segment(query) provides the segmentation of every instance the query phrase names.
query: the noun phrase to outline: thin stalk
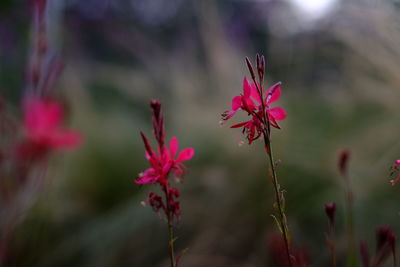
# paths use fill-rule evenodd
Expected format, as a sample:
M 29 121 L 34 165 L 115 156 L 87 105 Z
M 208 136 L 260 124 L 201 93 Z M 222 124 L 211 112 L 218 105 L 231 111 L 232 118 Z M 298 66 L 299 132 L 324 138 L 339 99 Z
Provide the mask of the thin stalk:
M 170 261 L 171 267 L 177 267 L 175 258 L 174 247 L 174 241 L 173 225 L 169 200 L 169 195 L 168 197 L 169 192 L 169 188 L 168 183 L 165 187 L 164 193 L 165 193 L 167 208 L 167 219 L 169 238 L 168 246 Z
M 331 222 L 330 224 L 329 222 L 329 232 L 330 246 L 329 246 L 331 251 L 331 255 L 332 267 L 336 267 L 336 248 L 334 238 L 334 227 Z
M 171 267 L 175 267 L 177 266 L 176 264 L 174 250 L 174 240 L 173 227 L 171 223 L 169 221 L 168 223 L 169 241 L 169 246 L 168 244 L 169 250 L 169 251 Z
M 276 173 L 275 167 L 272 150 L 271 144 L 269 140 L 265 134 L 264 135 L 264 141 L 269 150 L 268 156 L 272 174 L 274 190 L 275 192 L 278 211 L 279 215 L 279 219 L 280 227 L 282 231 L 282 235 L 284 240 L 285 246 L 285 250 L 287 255 L 289 266 L 290 267 L 292 266 L 292 262 L 290 252 L 289 240 L 288 236 L 289 236 L 286 218 L 286 216 L 282 207 L 279 185 L 278 180 Z
M 355 239 L 354 224 L 353 203 L 353 194 L 351 188 L 350 182 L 347 176 L 346 174 L 344 178 L 346 186 L 346 196 L 347 212 L 347 216 L 348 238 L 348 250 L 349 248 L 348 254 L 347 265 L 348 267 L 352 267 L 357 265 L 356 260 L 356 248 Z

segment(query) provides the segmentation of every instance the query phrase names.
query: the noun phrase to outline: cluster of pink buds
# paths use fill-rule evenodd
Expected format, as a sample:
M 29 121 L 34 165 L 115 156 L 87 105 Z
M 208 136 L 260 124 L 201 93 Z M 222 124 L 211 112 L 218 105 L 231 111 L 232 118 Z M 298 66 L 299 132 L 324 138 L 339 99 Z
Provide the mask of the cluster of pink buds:
M 400 159 L 398 160 L 396 160 L 392 165 L 390 169 L 390 175 L 391 179 L 390 182 L 393 186 L 394 185 L 400 180 Z
M 281 81 L 273 85 L 266 90 L 263 87 L 265 64 L 264 56 L 259 56 L 257 53 L 257 71 L 258 81 L 256 81 L 256 77 L 252 66 L 247 57 L 246 62 L 252 78 L 252 82 L 249 82 L 245 76 L 243 80 L 243 93 L 238 96 L 236 96 L 232 99 L 231 110 L 227 111 L 222 114 L 222 119 L 221 124 L 224 124 L 228 120 L 234 116 L 239 109 L 245 111 L 251 118 L 247 121 L 232 125 L 231 128 L 238 128 L 243 127 L 243 133 L 245 133 L 249 144 L 263 135 L 269 136 L 270 126 L 280 129 L 278 121 L 285 119 L 286 113 L 284 109 L 280 107 L 271 108 L 270 105 L 280 98 L 281 90 Z
M 171 213 L 174 218 L 179 219 L 180 215 L 180 202 L 176 200 L 180 196 L 180 192 L 179 189 L 175 188 L 168 188 L 163 186 L 162 190 L 166 193 L 167 201 L 165 202 L 169 203 L 169 209 L 165 203 L 164 205 L 163 197 L 158 194 L 153 192 L 149 192 L 147 199 L 147 203 L 152 207 L 154 211 L 158 213 L 161 209 L 165 214 L 169 213 L 170 215 Z
M 151 167 L 139 174 L 139 178 L 135 180 L 135 183 L 140 184 L 151 184 L 158 183 L 164 193 L 165 197 L 163 198 L 159 195 L 153 192 L 148 193 L 147 202 L 156 212 L 163 211 L 168 220 L 179 219 L 180 215 L 180 202 L 177 200 L 180 194 L 179 189 L 171 187 L 169 180 L 170 173 L 179 181 L 181 179 L 186 167 L 182 162 L 189 160 L 194 156 L 194 148 L 185 148 L 178 154 L 178 141 L 176 137 L 170 138 L 169 147 L 165 144 L 165 136 L 164 119 L 161 110 L 161 102 L 154 100 L 150 103 L 153 115 L 152 119 L 153 123 L 153 133 L 158 145 L 156 151 L 153 150 L 146 136 L 141 131 L 141 135 L 145 146 L 145 158 L 150 162 Z

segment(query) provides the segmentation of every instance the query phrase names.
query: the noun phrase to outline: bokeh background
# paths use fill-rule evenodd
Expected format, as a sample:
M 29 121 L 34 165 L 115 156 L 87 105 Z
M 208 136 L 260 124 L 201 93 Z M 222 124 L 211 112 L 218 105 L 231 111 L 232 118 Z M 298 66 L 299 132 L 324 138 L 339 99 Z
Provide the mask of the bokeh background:
M 166 225 L 151 209 L 140 205 L 151 187 L 140 187 L 132 182 L 148 166 L 138 130 L 151 134 L 151 115 L 148 102 L 155 97 L 163 102 L 168 137 L 178 136 L 182 147 L 193 146 L 196 150 L 195 157 L 186 165 L 190 168 L 181 186 L 182 219 L 177 230 L 177 250 L 190 248 L 181 261 L 181 266 L 271 266 L 269 244 L 277 232 L 271 215 L 274 198 L 262 144 L 259 140 L 250 146 L 237 144 L 242 138 L 240 130 L 219 126 L 220 114 L 230 107 L 231 98 L 241 92 L 241 83 L 246 71 L 244 56 L 254 59 L 257 52 L 265 55 L 267 62 L 267 84 L 283 81 L 282 96 L 278 103 L 287 110 L 288 117 L 272 135 L 275 154 L 281 161 L 278 172 L 282 186 L 286 189 L 287 212 L 294 245 L 306 249 L 314 266 L 327 266 L 329 258 L 325 237 L 328 222 L 322 205 L 333 200 L 338 204 L 336 238 L 341 265 L 345 257 L 346 241 L 343 185 L 337 170 L 338 153 L 345 148 L 351 151 L 349 170 L 354 193 L 357 238 L 367 240 L 373 249 L 376 226 L 387 224 L 400 234 L 399 187 L 389 184 L 389 167 L 400 155 L 399 127 L 400 115 L 400 60 L 399 1 L 361 0 L 356 1 L 324 0 L 317 1 L 239 0 L 146 0 L 50 0 L 48 19 L 52 49 L 63 57 L 65 68 L 55 94 L 67 104 L 70 126 L 79 129 L 85 137 L 85 144 L 77 150 L 53 157 L 46 187 L 19 227 L 12 243 L 12 266 L 168 266 Z M 0 5 L 0 89 L 5 99 L 15 107 L 15 116 L 19 116 L 18 107 L 24 92 L 26 63 L 30 56 L 31 11 L 29 1 L 1 0 Z

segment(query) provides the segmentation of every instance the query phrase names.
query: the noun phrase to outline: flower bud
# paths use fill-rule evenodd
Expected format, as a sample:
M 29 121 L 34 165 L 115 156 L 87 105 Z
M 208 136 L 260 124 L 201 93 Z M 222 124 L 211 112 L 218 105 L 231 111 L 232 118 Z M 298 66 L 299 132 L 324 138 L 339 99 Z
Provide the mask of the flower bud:
M 350 156 L 350 152 L 348 150 L 344 150 L 340 152 L 338 166 L 340 172 L 342 176 L 346 176 L 347 175 L 348 161 Z
M 336 207 L 336 203 L 333 202 L 325 204 L 325 211 L 331 225 L 334 225 L 335 217 Z
M 261 82 L 263 80 L 264 72 L 264 61 L 263 63 L 264 57 L 259 55 L 258 53 L 256 56 L 257 67 L 257 71 Z
M 252 79 L 255 80 L 255 76 L 253 68 L 251 62 L 250 64 L 250 59 L 249 61 L 248 57 L 245 58 L 247 66 L 251 75 Z

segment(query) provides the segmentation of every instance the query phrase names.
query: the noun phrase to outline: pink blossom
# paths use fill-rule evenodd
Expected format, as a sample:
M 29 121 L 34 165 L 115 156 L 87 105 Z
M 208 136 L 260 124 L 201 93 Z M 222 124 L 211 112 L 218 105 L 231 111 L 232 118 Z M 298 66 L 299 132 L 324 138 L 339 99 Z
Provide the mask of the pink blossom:
M 60 103 L 54 100 L 30 99 L 26 101 L 24 108 L 24 124 L 28 138 L 35 142 L 42 143 L 51 148 L 73 148 L 80 144 L 81 140 L 81 136 L 77 132 L 63 129 L 62 125 L 64 118 L 64 112 Z
M 350 151 L 346 149 L 345 149 L 341 151 L 339 155 L 338 166 L 338 170 L 339 168 L 340 174 L 344 177 L 346 177 L 348 170 L 348 164 L 350 157 Z
M 279 82 L 270 87 L 266 90 L 262 88 L 260 84 L 250 83 L 245 76 L 243 82 L 243 93 L 238 96 L 236 96 L 232 99 L 231 110 L 225 112 L 222 116 L 222 120 L 221 124 L 223 124 L 235 115 L 238 110 L 240 109 L 248 113 L 251 118 L 250 120 L 233 125 L 231 128 L 238 128 L 243 127 L 243 131 L 246 135 L 250 145 L 254 139 L 255 140 L 260 137 L 264 130 L 265 125 L 264 118 L 264 112 L 269 124 L 274 127 L 280 129 L 280 125 L 276 122 L 286 118 L 286 113 L 284 109 L 280 107 L 271 108 L 270 105 L 280 98 L 281 90 L 281 83 Z M 261 87 L 262 93 L 259 90 Z
M 149 203 L 153 210 L 158 213 L 161 209 L 164 212 L 169 226 L 173 223 L 174 219 L 179 219 L 180 215 L 180 203 L 178 199 L 180 194 L 179 189 L 171 187 L 169 179 L 170 172 L 177 178 L 182 177 L 183 173 L 187 169 L 183 162 L 189 160 L 193 157 L 195 152 L 193 148 L 185 148 L 178 153 L 179 149 L 179 143 L 176 137 L 171 138 L 168 145 L 165 144 L 165 135 L 164 118 L 161 111 L 161 103 L 156 100 L 151 100 L 150 105 L 152 110 L 153 134 L 157 142 L 157 149 L 153 150 L 146 136 L 141 132 L 140 132 L 145 148 L 145 156 L 150 164 L 150 168 L 139 174 L 139 178 L 133 181 L 137 184 L 149 184 L 158 183 L 164 194 L 164 198 L 154 192 L 150 192 L 145 203 Z
M 141 133 L 143 141 L 145 145 L 146 149 L 146 158 L 149 162 L 152 167 L 141 173 L 135 183 L 140 184 L 156 183 L 157 182 L 164 184 L 166 181 L 170 172 L 172 171 L 176 177 L 181 177 L 186 166 L 181 162 L 189 160 L 193 157 L 194 153 L 194 148 L 185 148 L 177 155 L 179 143 L 176 137 L 172 137 L 169 144 L 169 149 L 166 145 L 162 149 L 158 149 L 157 153 L 153 151 L 145 135 Z
M 50 99 L 28 98 L 24 103 L 23 109 L 24 113 L 24 119 L 23 123 L 25 132 L 26 139 L 20 146 L 19 151 L 26 156 L 33 156 L 46 153 L 54 149 L 69 149 L 74 148 L 81 144 L 82 140 L 81 136 L 78 132 L 65 129 L 61 126 L 64 122 L 64 113 L 62 105 L 58 102 Z

